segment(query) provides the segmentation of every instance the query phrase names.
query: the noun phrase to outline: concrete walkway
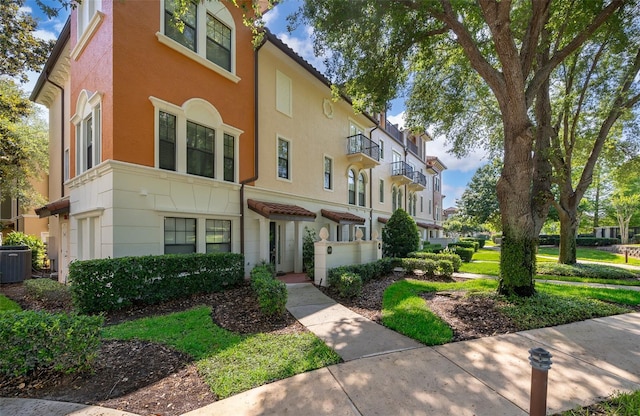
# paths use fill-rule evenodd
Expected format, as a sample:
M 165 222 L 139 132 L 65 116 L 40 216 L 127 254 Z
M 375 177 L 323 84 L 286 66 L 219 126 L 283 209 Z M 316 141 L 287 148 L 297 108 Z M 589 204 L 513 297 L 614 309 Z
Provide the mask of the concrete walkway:
M 427 347 L 370 321 L 337 304 L 311 284 L 288 284 L 289 298 L 287 307 L 293 315 L 339 353 L 346 362 L 278 381 L 239 394 L 185 414 L 189 416 L 232 415 L 350 415 L 354 416 L 389 415 L 528 415 L 531 368 L 528 360 L 530 348 L 543 347 L 552 354 L 552 366 L 549 372 L 547 410 L 549 414 L 595 403 L 617 392 L 640 390 L 640 313 L 618 315 L 554 327 Z M 104 416 L 128 415 L 124 412 L 65 403 L 34 400 L 0 398 L 0 415 L 44 415 Z

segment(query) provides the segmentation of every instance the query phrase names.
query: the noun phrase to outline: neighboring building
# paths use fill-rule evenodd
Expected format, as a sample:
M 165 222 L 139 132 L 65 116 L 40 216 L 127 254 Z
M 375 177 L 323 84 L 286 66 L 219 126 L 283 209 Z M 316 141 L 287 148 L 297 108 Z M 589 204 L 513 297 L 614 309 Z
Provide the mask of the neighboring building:
M 40 238 L 43 242 L 47 242 L 48 236 L 48 230 L 47 221 L 39 217 L 32 207 L 26 209 L 15 199 L 3 198 L 0 189 L 0 246 L 6 235 L 14 231 L 20 232 Z M 46 197 L 47 193 L 47 181 L 36 181 L 32 181 L 34 191 Z
M 450 207 L 443 210 L 443 220 L 445 221 L 450 217 L 458 213 L 458 208 L 454 207 Z
M 272 261 L 280 272 L 302 271 L 302 238 L 305 225 L 318 231 L 326 225 L 333 240 L 353 240 L 359 227 L 367 240 L 380 233 L 382 224 L 396 208 L 403 207 L 418 221 L 425 239 L 441 235 L 441 172 L 446 168 L 437 158 L 426 156 L 427 135 L 414 136 L 392 129 L 383 116 L 376 118 L 354 112 L 348 100 L 332 101 L 329 81 L 270 33 L 257 51 L 252 48 L 252 32 L 243 25 L 241 11 L 226 1 L 191 3 L 184 32 L 177 31 L 171 22 L 172 7 L 161 0 L 134 2 L 87 0 L 76 7 L 30 97 L 50 109 L 50 203 L 38 209 L 39 216 L 49 218 L 50 257 L 57 260 L 60 281 L 66 281 L 70 260 L 170 253 L 234 251 L 244 253 L 246 272 L 262 260 Z

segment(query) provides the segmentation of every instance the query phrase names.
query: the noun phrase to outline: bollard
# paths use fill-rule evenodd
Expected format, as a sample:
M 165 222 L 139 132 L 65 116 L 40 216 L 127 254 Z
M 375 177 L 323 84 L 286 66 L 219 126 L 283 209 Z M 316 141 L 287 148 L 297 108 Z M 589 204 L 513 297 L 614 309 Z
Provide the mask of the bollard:
M 529 360 L 532 367 L 531 384 L 530 409 L 530 416 L 546 416 L 548 375 L 548 371 L 552 364 L 551 359 L 552 355 L 542 347 L 529 349 Z
M 626 249 L 624 250 L 625 252 L 625 263 L 628 263 L 628 251 L 630 250 Z

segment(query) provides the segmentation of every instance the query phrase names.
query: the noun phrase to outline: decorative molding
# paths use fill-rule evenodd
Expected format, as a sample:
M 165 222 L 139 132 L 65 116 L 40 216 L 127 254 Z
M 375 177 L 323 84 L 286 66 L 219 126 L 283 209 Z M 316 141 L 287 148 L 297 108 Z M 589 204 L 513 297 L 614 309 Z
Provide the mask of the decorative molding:
M 91 39 L 92 38 L 103 21 L 105 14 L 97 10 L 89 22 L 85 30 L 79 38 L 70 55 L 72 59 L 77 61 L 79 57 L 82 53 Z

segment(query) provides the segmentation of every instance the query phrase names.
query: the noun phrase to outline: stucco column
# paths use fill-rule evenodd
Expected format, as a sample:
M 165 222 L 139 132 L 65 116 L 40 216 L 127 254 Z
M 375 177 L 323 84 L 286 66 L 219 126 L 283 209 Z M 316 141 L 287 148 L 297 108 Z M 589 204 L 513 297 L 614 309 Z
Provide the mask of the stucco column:
M 259 226 L 258 244 L 259 246 L 259 257 L 258 261 L 264 260 L 268 262 L 270 261 L 269 244 L 269 221 L 263 217 L 258 218 Z
M 303 249 L 303 233 L 304 227 L 301 221 L 294 221 L 294 236 L 295 234 L 294 243 L 294 273 L 303 273 L 303 261 L 302 257 Z

